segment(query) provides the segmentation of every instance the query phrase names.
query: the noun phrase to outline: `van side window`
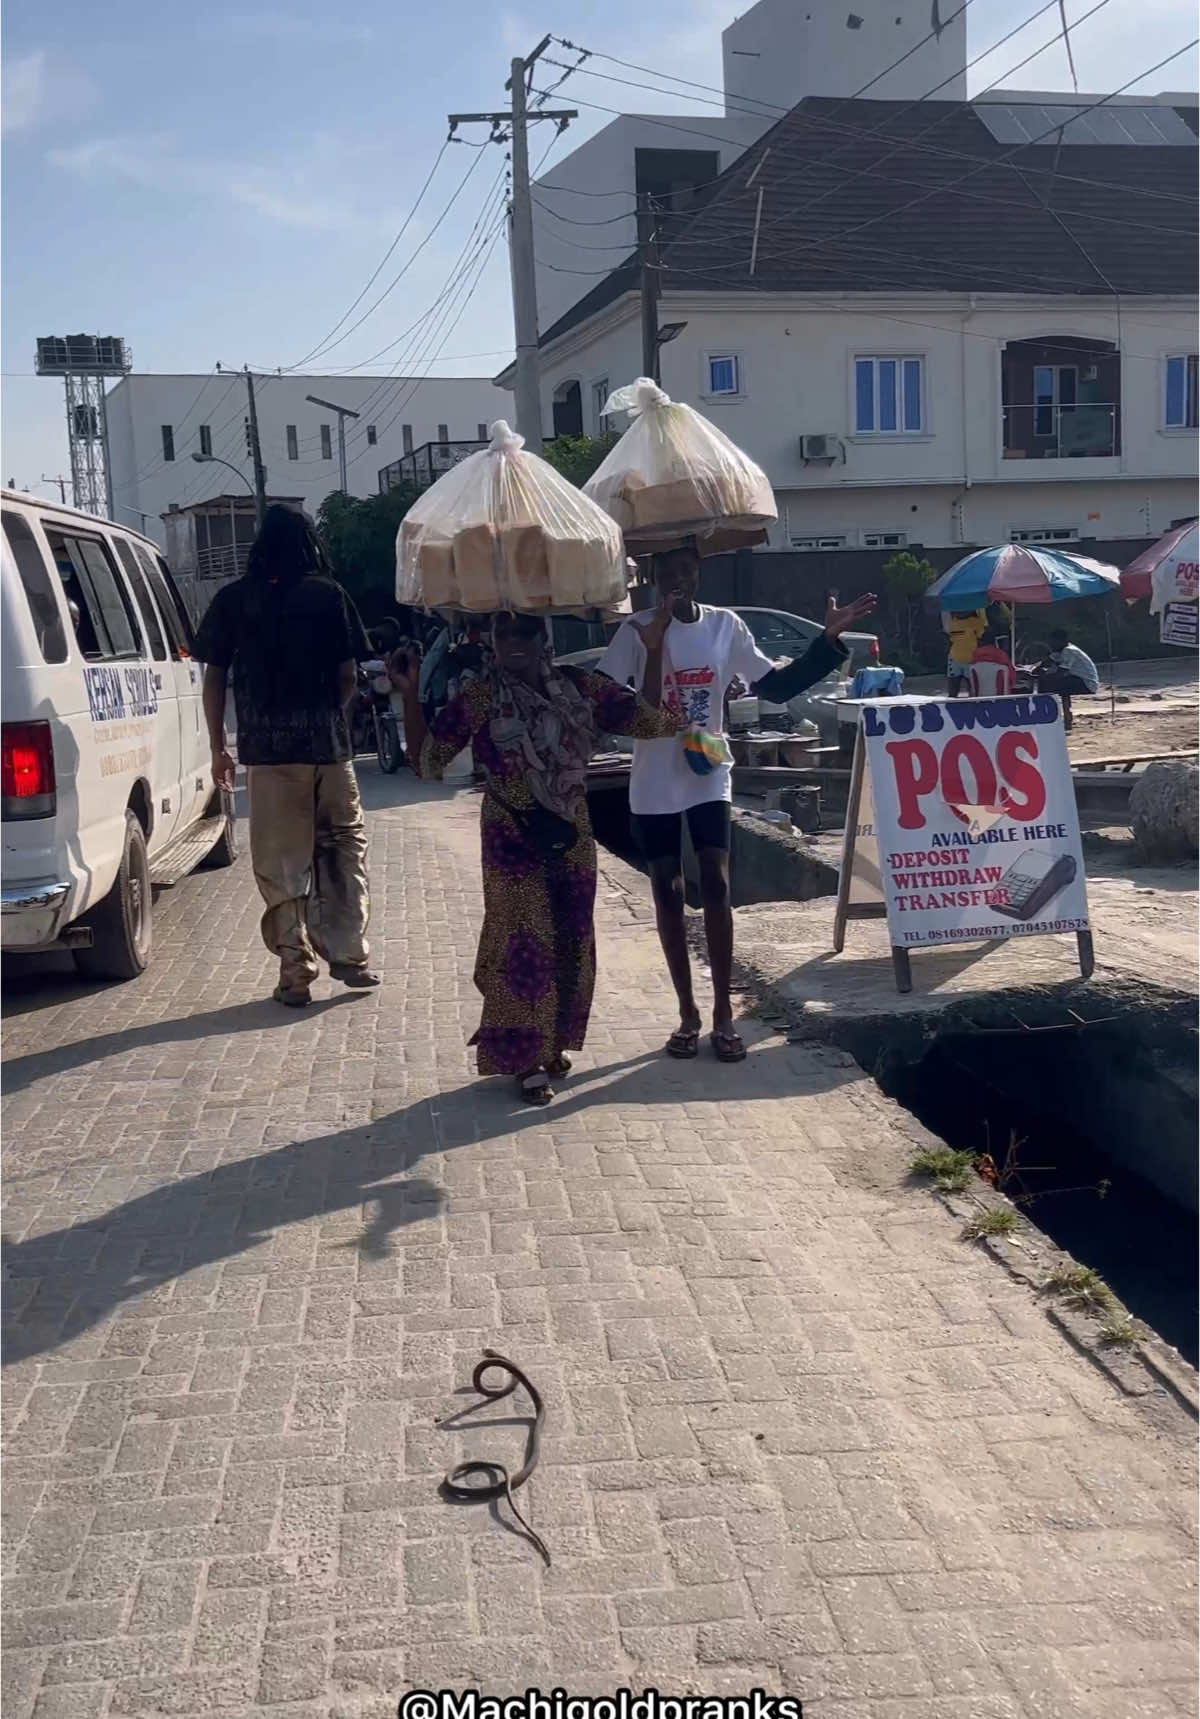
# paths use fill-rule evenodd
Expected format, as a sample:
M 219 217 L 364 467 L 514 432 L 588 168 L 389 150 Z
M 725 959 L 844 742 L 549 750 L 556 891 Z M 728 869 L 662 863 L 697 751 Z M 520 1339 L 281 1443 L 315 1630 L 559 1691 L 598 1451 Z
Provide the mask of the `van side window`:
M 29 606 L 43 660 L 49 664 L 67 661 L 68 651 L 67 636 L 54 586 L 41 549 L 27 521 L 17 512 L 6 509 L 3 515 L 3 527 Z
M 158 603 L 171 644 L 172 653 L 178 660 L 186 660 L 193 655 L 193 637 L 186 611 L 166 564 L 160 556 L 153 557 L 139 543 L 133 547 Z
M 131 585 L 153 658 L 158 661 L 166 661 L 167 651 L 155 606 L 150 593 L 145 575 L 134 554 L 132 545 L 118 537 L 113 540 L 119 558 Z
M 91 648 L 85 638 L 88 629 L 81 624 L 78 633 L 83 654 L 90 658 L 139 657 L 141 651 L 129 599 L 118 578 L 116 570 L 103 543 L 94 538 L 66 534 L 58 530 L 47 530 L 47 538 L 69 598 L 79 606 L 82 618 L 90 622 Z

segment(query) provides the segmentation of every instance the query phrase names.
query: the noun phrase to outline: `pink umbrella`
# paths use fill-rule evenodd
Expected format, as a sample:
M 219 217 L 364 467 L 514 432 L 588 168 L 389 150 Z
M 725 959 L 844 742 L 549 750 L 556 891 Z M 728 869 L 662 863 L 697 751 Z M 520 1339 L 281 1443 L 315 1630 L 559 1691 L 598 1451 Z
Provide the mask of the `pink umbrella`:
M 1122 570 L 1120 577 L 1121 595 L 1128 602 L 1151 597 L 1153 584 L 1181 585 L 1190 581 L 1192 598 L 1196 592 L 1196 569 L 1198 557 L 1198 528 L 1196 520 L 1175 527 L 1141 553 Z M 1184 590 L 1180 588 L 1177 600 L 1188 600 Z

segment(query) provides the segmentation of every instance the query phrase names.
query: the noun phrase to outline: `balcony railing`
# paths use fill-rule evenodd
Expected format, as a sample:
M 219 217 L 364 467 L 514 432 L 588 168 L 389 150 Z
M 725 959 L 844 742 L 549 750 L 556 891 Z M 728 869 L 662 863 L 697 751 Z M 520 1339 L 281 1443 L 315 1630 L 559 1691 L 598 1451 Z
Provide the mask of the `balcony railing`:
M 245 574 L 249 543 L 240 543 L 236 547 L 229 545 L 198 549 L 196 557 L 196 576 L 197 580 L 230 579 Z
M 488 446 L 487 441 L 463 441 L 431 442 L 421 446 L 380 470 L 378 475 L 380 493 L 407 483 L 423 490 L 428 487 L 447 471 L 470 455 Z
M 1088 402 L 1062 405 L 1007 406 L 1003 408 L 1003 443 L 1005 459 L 1057 459 L 1114 457 L 1119 451 L 1119 404 L 1110 402 Z

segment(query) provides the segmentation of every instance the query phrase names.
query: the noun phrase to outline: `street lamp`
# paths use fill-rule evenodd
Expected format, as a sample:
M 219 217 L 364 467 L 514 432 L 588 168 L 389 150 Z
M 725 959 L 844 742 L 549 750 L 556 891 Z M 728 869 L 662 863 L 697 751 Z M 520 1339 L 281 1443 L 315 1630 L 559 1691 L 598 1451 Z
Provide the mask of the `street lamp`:
M 214 463 L 219 464 L 233 472 L 246 484 L 250 494 L 254 497 L 255 493 L 254 486 L 242 471 L 230 462 L 215 456 L 196 451 L 191 456 L 194 462 L 201 464 Z

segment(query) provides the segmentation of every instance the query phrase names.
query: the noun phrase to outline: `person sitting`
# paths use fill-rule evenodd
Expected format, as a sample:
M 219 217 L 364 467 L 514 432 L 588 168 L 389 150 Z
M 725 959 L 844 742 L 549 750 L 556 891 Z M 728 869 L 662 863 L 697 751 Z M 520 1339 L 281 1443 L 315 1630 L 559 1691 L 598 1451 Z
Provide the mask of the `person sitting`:
M 1016 683 L 1014 666 L 1009 656 L 999 645 L 993 631 L 989 628 L 982 636 L 972 656 L 970 666 L 970 691 L 972 697 L 1008 696 L 1014 693 Z
M 1072 695 L 1096 693 L 1099 687 L 1099 675 L 1095 663 L 1081 648 L 1071 643 L 1066 629 L 1058 628 L 1050 636 L 1050 653 L 1035 671 L 1035 691 L 1059 696 L 1062 702 L 1065 728 L 1069 733 L 1073 725 Z

